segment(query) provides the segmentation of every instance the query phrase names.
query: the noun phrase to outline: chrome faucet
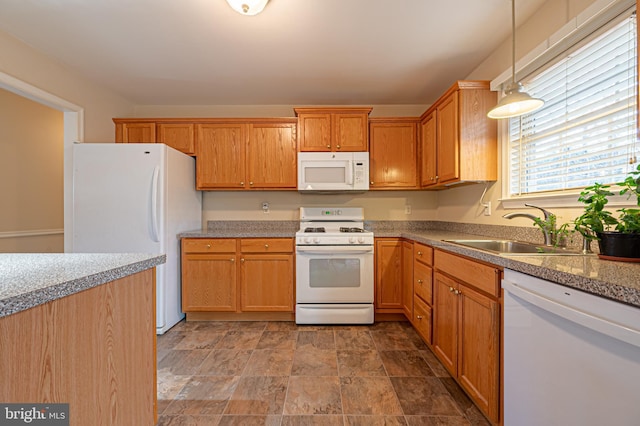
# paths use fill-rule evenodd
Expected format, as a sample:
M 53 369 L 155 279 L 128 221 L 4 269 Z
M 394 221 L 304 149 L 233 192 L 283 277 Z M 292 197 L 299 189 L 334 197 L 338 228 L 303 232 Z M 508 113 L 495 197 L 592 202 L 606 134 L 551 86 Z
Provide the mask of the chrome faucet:
M 511 219 L 517 217 L 526 217 L 534 221 L 538 225 L 540 226 L 542 231 L 544 235 L 544 244 L 548 246 L 554 246 L 554 232 L 555 230 L 550 227 L 542 226 L 540 223 L 542 220 L 533 214 L 518 212 L 504 214 L 503 216 L 504 218 Z M 548 224 L 550 218 L 555 217 L 555 215 L 547 210 L 543 209 L 543 208 L 528 204 L 525 204 L 525 206 L 534 208 L 538 209 L 543 212 L 544 218 L 544 222 Z M 555 225 L 552 227 L 555 228 Z

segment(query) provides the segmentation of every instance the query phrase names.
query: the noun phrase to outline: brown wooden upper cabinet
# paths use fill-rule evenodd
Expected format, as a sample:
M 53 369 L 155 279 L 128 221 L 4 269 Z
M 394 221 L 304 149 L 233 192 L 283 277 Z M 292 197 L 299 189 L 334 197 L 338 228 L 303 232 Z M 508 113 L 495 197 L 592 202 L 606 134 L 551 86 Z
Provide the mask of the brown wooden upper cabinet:
M 262 121 L 237 120 L 227 123 L 204 123 L 196 124 L 196 187 L 201 190 L 214 189 L 236 190 L 253 189 L 288 189 L 293 190 L 297 189 L 296 132 L 295 119 L 285 120 L 266 119 Z
M 116 126 L 115 142 L 120 143 L 163 143 L 188 155 L 195 155 L 195 136 L 195 125 L 190 122 L 180 122 L 179 120 L 169 119 L 165 122 L 161 122 L 156 119 L 134 119 L 114 118 L 113 120 Z
M 293 108 L 298 118 L 299 142 L 298 151 L 368 151 L 368 116 L 373 108 L 347 107 L 343 108 Z
M 485 115 L 497 102 L 496 92 L 490 91 L 489 81 L 458 81 L 421 116 L 421 187 L 432 189 L 443 189 L 450 186 L 486 181 L 495 181 L 497 177 L 497 121 L 490 119 Z
M 370 159 L 370 189 L 418 189 L 417 157 L 417 140 L 418 118 L 404 118 L 370 118 L 370 137 L 369 145 Z

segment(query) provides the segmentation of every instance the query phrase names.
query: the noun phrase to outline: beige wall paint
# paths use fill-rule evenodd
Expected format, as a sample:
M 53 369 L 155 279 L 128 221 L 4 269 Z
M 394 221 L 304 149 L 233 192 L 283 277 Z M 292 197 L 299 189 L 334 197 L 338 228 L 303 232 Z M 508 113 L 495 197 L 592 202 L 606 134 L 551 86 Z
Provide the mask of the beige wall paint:
M 63 113 L 4 90 L 0 89 L 0 173 L 2 208 L 0 208 L 0 233 L 11 233 L 41 230 L 62 230 L 64 226 L 63 221 Z M 63 234 L 58 235 L 0 238 L 0 252 L 63 252 Z
M 371 191 L 361 194 L 316 195 L 299 193 L 295 191 L 212 191 L 204 192 L 203 203 L 203 219 L 205 223 L 209 220 L 299 220 L 299 207 L 328 206 L 340 206 L 363 207 L 366 220 L 434 220 L 436 211 L 436 196 L 434 192 L 420 191 Z M 270 212 L 266 215 L 262 210 L 262 202 L 270 202 Z M 411 205 L 411 215 L 404 214 L 406 205 Z

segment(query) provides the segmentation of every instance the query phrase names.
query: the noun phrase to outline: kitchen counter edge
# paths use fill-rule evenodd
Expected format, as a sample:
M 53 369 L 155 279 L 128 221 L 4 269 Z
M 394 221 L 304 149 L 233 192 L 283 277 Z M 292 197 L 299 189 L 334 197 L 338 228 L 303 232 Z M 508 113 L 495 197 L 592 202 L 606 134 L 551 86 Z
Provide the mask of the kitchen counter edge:
M 166 255 L 135 253 L 113 254 L 104 253 L 98 254 L 70 253 L 42 254 L 0 254 L 0 318 L 14 314 L 48 302 L 68 296 L 157 266 L 166 262 Z

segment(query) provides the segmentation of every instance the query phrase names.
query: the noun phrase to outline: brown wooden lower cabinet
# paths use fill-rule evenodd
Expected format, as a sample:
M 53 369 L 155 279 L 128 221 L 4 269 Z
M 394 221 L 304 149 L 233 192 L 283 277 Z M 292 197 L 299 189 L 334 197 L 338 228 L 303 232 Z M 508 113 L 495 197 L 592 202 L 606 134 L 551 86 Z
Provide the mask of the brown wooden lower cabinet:
M 480 409 L 492 422 L 498 423 L 500 415 L 500 320 L 499 283 L 501 272 L 498 268 L 435 249 L 434 257 L 433 334 L 433 351 L 448 370 L 464 389 Z M 475 281 L 479 277 L 485 277 L 483 281 L 473 285 L 461 279 L 461 275 Z
M 187 314 L 195 312 L 227 312 L 231 313 L 248 312 L 293 312 L 294 265 L 293 242 L 292 238 L 268 238 L 226 239 L 186 238 L 182 241 L 182 291 L 183 309 Z

